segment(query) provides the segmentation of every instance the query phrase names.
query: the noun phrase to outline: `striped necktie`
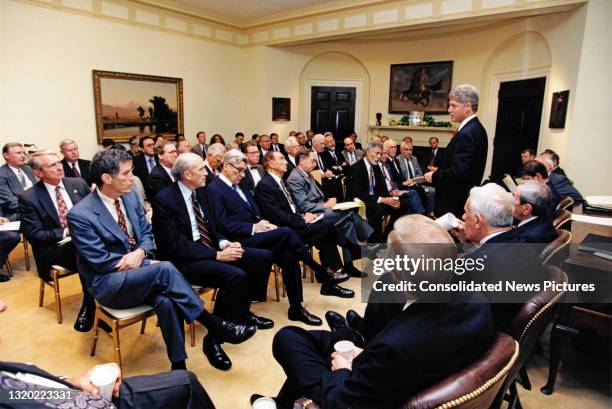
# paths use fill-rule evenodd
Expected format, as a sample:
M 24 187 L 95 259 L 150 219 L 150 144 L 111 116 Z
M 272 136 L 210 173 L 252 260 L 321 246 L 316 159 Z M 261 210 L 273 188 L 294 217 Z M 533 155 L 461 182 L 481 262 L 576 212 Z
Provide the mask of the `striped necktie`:
M 198 202 L 196 195 L 194 190 L 191 196 L 192 205 L 199 233 L 200 233 L 200 241 L 208 247 L 213 248 L 212 241 L 210 237 L 210 234 L 207 227 Z

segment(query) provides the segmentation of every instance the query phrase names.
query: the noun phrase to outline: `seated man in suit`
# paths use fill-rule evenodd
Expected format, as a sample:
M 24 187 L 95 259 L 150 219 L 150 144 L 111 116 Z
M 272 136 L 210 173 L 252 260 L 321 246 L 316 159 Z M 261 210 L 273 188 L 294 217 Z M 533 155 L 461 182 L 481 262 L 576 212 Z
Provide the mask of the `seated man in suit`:
M 286 155 L 285 145 L 281 143 L 279 143 L 279 137 L 277 133 L 272 133 L 270 134 L 271 146 L 271 150 L 273 151 L 280 152 L 284 155 Z
M 347 212 L 335 211 L 331 208 L 336 205 L 336 198 L 326 200 L 322 188 L 310 174 L 316 166 L 316 159 L 312 150 L 306 150 L 299 153 L 296 158 L 298 165 L 292 172 L 287 181 L 288 186 L 299 212 L 304 214 L 306 213 L 323 214 L 324 219 L 336 227 L 336 223 L 350 223 L 352 235 L 351 240 L 345 236 L 344 229 L 340 227 L 336 228 L 338 238 L 343 250 L 343 258 L 348 271 L 352 277 L 362 277 L 363 273 L 354 266 L 352 260 L 361 258 L 358 240 L 366 241 L 372 233 L 372 228 L 356 214 L 352 215 Z
M 247 188 L 252 195 L 254 194 L 255 188 L 261 179 L 265 174 L 263 167 L 260 163 L 260 153 L 258 148 L 254 145 L 248 145 L 248 144 L 243 147 L 242 152 L 245 154 L 247 167 L 243 181 L 243 185 Z
M 260 162 L 258 163 L 262 164 L 263 158 L 267 152 L 271 151 L 271 139 L 269 135 L 264 134 L 259 137 L 258 147 L 260 155 Z
M 357 162 L 357 161 L 362 159 L 364 152 L 360 149 L 356 149 L 355 143 L 352 137 L 348 137 L 344 139 L 344 150 L 342 151 L 342 155 L 347 166 L 351 166 Z
M 558 154 L 554 151 L 550 149 L 546 149 L 541 155 L 541 157 L 546 159 L 550 159 L 551 163 L 550 164 L 550 169 L 547 165 L 547 170 L 550 173 L 555 173 L 563 176 L 567 176 L 564 170 L 560 166 L 560 158 Z
M 379 164 L 386 182 L 389 191 L 400 190 L 400 201 L 405 202 L 409 209 L 416 213 L 423 214 L 426 212 L 421 197 L 418 192 L 403 185 L 403 180 L 401 176 L 401 172 L 399 166 L 396 161 L 395 156 L 397 149 L 397 144 L 395 140 L 389 139 L 383 143 L 383 150 Z
M 226 149 L 224 145 L 220 143 L 216 143 L 209 145 L 204 163 L 204 166 L 207 173 L 206 180 L 206 186 L 220 173 L 220 167 L 222 163 L 222 159 L 226 152 Z
M 134 169 L 133 174 L 139 178 L 143 186 L 147 186 L 147 180 L 149 175 L 157 164 L 157 159 L 155 156 L 155 143 L 153 138 L 149 136 L 144 136 L 139 139 L 139 144 L 142 154 L 134 157 L 133 162 Z
M 114 384 L 112 402 L 101 396 L 98 388 L 91 383 L 90 377 L 94 370 L 102 365 L 95 366 L 82 375 L 67 378 L 55 376 L 31 364 L 1 361 L 0 366 L 0 389 L 5 393 L 16 390 L 27 391 L 40 390 L 41 387 L 58 389 L 58 397 L 66 391 L 65 400 L 55 399 L 42 400 L 38 401 L 31 400 L 15 406 L 20 407 L 37 408 L 60 407 L 65 409 L 88 408 L 143 407 L 165 409 L 169 406 L 196 409 L 215 409 L 212 401 L 195 375 L 189 371 L 179 370 L 159 374 L 140 376 L 129 378 L 122 378 L 119 367 L 115 363 L 107 364 L 115 367 L 119 374 Z M 4 312 L 7 308 L 6 304 L 0 299 L 0 313 Z
M 297 165 L 296 156 L 301 149 L 300 144 L 294 136 L 290 136 L 286 141 L 285 145 L 286 149 L 286 153 L 285 155 L 287 162 L 287 172 L 283 175 L 283 179 L 287 179 L 293 170 Z
M 139 145 L 139 137 L 135 135 L 131 137 L 130 137 L 128 141 L 129 148 L 128 152 L 132 158 L 141 154 L 141 151 Z
M 536 153 L 534 149 L 528 148 L 523 150 L 521 153 L 521 160 L 522 164 L 524 164 L 529 161 L 537 159 L 536 158 Z
M 157 165 L 153 169 L 149 175 L 146 185 L 146 194 L 149 202 L 153 202 L 156 195 L 160 190 L 174 182 L 174 178 L 171 172 L 177 157 L 177 149 L 173 143 L 168 141 L 162 140 L 156 146 Z
M 490 183 L 480 187 L 473 187 L 464 207 L 464 214 L 458 228 L 451 231 L 462 243 L 471 243 L 475 245 L 466 251 L 465 257 L 476 260 L 480 258 L 484 265 L 484 269 L 476 270 L 460 278 L 468 281 L 494 283 L 501 281 L 513 281 L 526 284 L 538 283 L 542 284 L 544 273 L 539 257 L 531 244 L 527 246 L 517 230 L 512 228 L 514 204 L 514 197 L 497 184 Z M 496 331 L 506 331 L 523 302 L 533 294 L 529 291 L 523 292 L 487 292 L 487 297 L 490 301 Z
M 344 201 L 344 195 L 342 181 L 344 177 L 344 170 L 342 166 L 342 157 L 336 151 L 334 135 L 330 132 L 326 132 L 323 140 L 324 146 L 321 150 L 320 139 L 317 135 L 313 139 L 313 150 L 315 150 L 317 157 L 317 166 L 320 167 L 319 158 L 324 167 L 319 169 L 326 174 L 332 172 L 332 177 L 322 177 L 322 181 L 323 189 L 327 197 L 331 198 L 335 198 L 340 202 Z
M 406 140 L 400 144 L 400 154 L 396 161 L 399 164 L 400 174 L 403 186 L 407 188 L 416 190 L 421 198 L 422 203 L 426 205 L 427 210 L 427 214 L 432 214 L 434 209 L 435 189 L 434 187 L 423 184 L 414 183 L 411 179 L 424 176 L 417 159 L 413 154 L 413 143 Z
M 191 283 L 204 287 L 219 288 L 213 312 L 218 317 L 235 322 L 243 322 L 261 329 L 273 328 L 272 320 L 256 316 L 249 311 L 252 300 L 265 300 L 265 293 L 272 261 L 272 253 L 267 250 L 244 247 L 238 242 L 230 242 L 221 234 L 217 232 L 203 190 L 206 175 L 202 158 L 193 153 L 182 154 L 177 160 L 171 172 L 176 182 L 159 191 L 153 203 L 153 226 L 159 259 L 171 261 Z M 213 335 L 209 334 L 204 338 L 204 351 L 212 365 L 219 369 L 226 370 L 231 367 L 231 362 Z M 214 143 L 208 150 L 213 149 Z
M 448 299 L 432 302 L 432 295 L 418 291 L 401 293 L 405 302 L 388 306 L 396 312 L 386 317 L 367 315 L 364 320 L 377 320 L 371 324 L 379 328 L 362 348 L 354 347 L 351 359 L 334 352 L 334 342 L 352 337 L 343 332 L 309 331 L 294 327 L 285 327 L 276 334 L 272 346 L 274 356 L 285 372 L 287 378 L 275 400 L 279 409 L 291 408 L 294 400 L 303 396 L 311 399 L 322 408 L 399 408 L 411 396 L 431 386 L 471 364 L 490 346 L 493 330 L 490 309 L 484 297 L 477 293 L 457 293 Z M 445 230 L 432 228 L 427 235 L 421 235 L 415 230 L 411 233 L 398 232 L 397 239 L 390 235 L 388 259 L 399 256 L 453 259 L 458 255 L 452 239 Z M 450 282 L 453 272 L 440 269 L 419 269 L 414 276 L 406 275 L 400 279 L 426 281 L 433 284 Z M 437 243 L 432 246 L 404 246 L 405 243 Z M 420 219 L 424 216 L 411 215 L 406 217 Z
M 216 317 L 205 310 L 203 302 L 180 272 L 170 262 L 158 262 L 152 258 L 153 238 L 151 227 L 145 218 L 144 213 L 132 188 L 133 180 L 131 158 L 127 152 L 112 149 L 96 153 L 92 161 L 91 178 L 98 188 L 73 207 L 68 214 L 68 223 L 70 234 L 78 254 L 79 274 L 83 275 L 90 291 L 102 305 L 118 309 L 132 308 L 144 304 L 152 306 L 155 310 L 173 369 L 185 369 L 186 357 L 183 320 L 190 323 L 196 320 L 207 327 L 209 333 L 220 342 L 242 343 L 255 333 L 257 327 L 236 324 Z
M 89 174 L 89 168 L 92 161 L 80 159 L 79 148 L 75 141 L 71 139 L 63 139 L 60 143 L 60 151 L 63 156 L 62 162 L 64 173 L 67 177 L 84 179 L 88 185 L 91 185 Z
M 525 180 L 535 180 L 548 186 L 551 192 L 551 211 L 554 212 L 558 204 L 564 197 L 569 196 L 577 203 L 582 203 L 584 200 L 582 196 L 572 185 L 567 177 L 557 174 L 549 174 L 544 164 L 538 160 L 534 160 L 528 162 L 523 165 L 522 178 Z
M 335 283 L 345 281 L 353 271 L 349 263 L 342 264 L 337 248 L 338 241 L 333 225 L 312 213 L 300 213 L 282 175 L 286 172 L 287 162 L 283 155 L 277 152 L 270 152 L 264 159 L 264 167 L 267 173 L 262 179 L 255 190 L 255 199 L 264 217 L 275 225 L 290 227 L 296 231 L 304 243 L 313 245 L 318 248 L 321 262 L 324 266 L 331 268 L 334 272 L 342 268 L 342 272 L 324 276 L 316 272 L 317 280 L 322 283 L 320 294 L 325 295 L 333 295 L 344 298 L 350 298 L 354 296 L 354 291 L 340 287 Z
M 51 281 L 50 271 L 53 265 L 58 265 L 73 271 L 77 271 L 75 250 L 71 241 L 60 246 L 59 242 L 69 237 L 67 214 L 72 207 L 90 193 L 87 183 L 82 178 L 65 178 L 62 163 L 57 155 L 49 150 L 34 154 L 29 163 L 40 181 L 31 188 L 18 196 L 21 218 L 21 230 L 28 241 L 31 243 L 39 277 L 48 282 Z M 74 325 L 75 331 L 86 332 L 90 330 L 93 324 L 95 309 L 94 301 L 85 284 L 83 277 L 79 276 L 83 292 L 83 302 Z
M 519 235 L 525 242 L 532 243 L 550 243 L 557 237 L 557 233 L 552 223 L 550 205 L 551 203 L 550 190 L 546 185 L 532 181 L 527 180 L 517 186 L 513 194 L 515 202 L 514 209 L 514 217 L 518 223 L 516 225 L 516 229 Z
M 367 241 L 373 243 L 383 243 L 396 220 L 402 215 L 408 212 L 408 204 L 400 200 L 401 191 L 389 189 L 389 188 L 381 167 L 379 165 L 384 145 L 378 141 L 373 141 L 366 146 L 364 158 L 350 167 L 350 187 L 351 197 L 357 197 L 365 203 L 367 220 L 374 232 Z M 390 221 L 383 232 L 383 215 L 390 215 Z
M 6 143 L 3 147 L 2 151 L 6 164 L 0 167 L 0 215 L 10 221 L 15 221 L 19 220 L 18 195 L 30 188 L 36 183 L 36 179 L 30 167 L 25 164 L 25 151 L 22 143 Z M 20 239 L 19 231 L 7 231 L 5 232 L 0 232 L 0 269 L 4 265 L 7 258 L 11 251 L 16 247 Z M 0 282 L 5 282 L 11 279 L 7 276 L 0 273 Z
M 236 150 L 231 150 L 224 156 L 222 170 L 219 178 L 212 182 L 205 190 L 212 216 L 218 230 L 232 240 L 239 241 L 244 246 L 268 249 L 273 252 L 273 261 L 280 267 L 290 306 L 288 313 L 289 320 L 301 321 L 309 325 L 321 325 L 322 321 L 302 307 L 303 293 L 299 260 L 303 262 L 317 272 L 318 276 L 337 280 L 348 278 L 331 271 L 327 271 L 319 264 L 315 262 L 297 233 L 291 228 L 284 226 L 279 227 L 262 218 L 261 213 L 249 189 L 244 186 L 243 182 L 246 169 L 246 158 L 242 153 Z M 261 296 L 265 300 L 265 287 Z

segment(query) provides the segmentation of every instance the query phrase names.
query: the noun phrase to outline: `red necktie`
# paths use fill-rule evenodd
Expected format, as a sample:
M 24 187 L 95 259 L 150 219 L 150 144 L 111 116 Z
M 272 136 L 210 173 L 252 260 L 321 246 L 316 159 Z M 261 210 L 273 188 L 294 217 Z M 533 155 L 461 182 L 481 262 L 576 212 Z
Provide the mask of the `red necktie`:
M 65 229 L 67 226 L 67 217 L 68 209 L 63 197 L 61 193 L 61 188 L 59 185 L 55 187 L 56 199 L 58 207 L 58 213 L 60 221 L 61 226 Z
M 212 241 L 210 238 L 210 234 L 207 227 L 203 216 L 201 212 L 200 207 L 197 201 L 196 195 L 194 190 L 191 197 L 193 209 L 199 233 L 200 233 L 200 239 L 203 244 L 210 248 L 213 248 Z
M 118 222 L 119 226 L 126 236 L 128 240 L 128 242 L 130 246 L 130 250 L 134 249 L 136 245 L 136 240 L 132 237 L 130 236 L 128 232 L 127 227 L 125 216 L 121 208 L 120 204 L 119 199 L 115 199 L 114 204 L 117 212 L 118 218 Z

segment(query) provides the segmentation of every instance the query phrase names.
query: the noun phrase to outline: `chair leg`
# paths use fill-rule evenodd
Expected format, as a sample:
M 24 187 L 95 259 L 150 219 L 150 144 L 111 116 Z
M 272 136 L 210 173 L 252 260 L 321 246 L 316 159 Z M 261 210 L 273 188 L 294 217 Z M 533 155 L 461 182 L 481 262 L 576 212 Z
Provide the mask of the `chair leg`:
M 56 306 L 55 305 L 58 322 L 58 324 L 62 324 L 62 317 L 61 300 L 60 295 L 59 280 L 57 276 L 57 272 L 53 271 L 52 273 L 54 285 L 55 298 Z
M 7 258 L 5 262 L 7 269 L 7 271 L 9 275 L 9 277 L 14 277 L 12 266 L 7 256 Z
M 112 334 L 114 350 L 115 360 L 119 367 L 122 372 L 122 366 L 120 348 L 119 329 L 118 322 L 117 320 L 113 320 L 112 325 Z
M 93 331 L 93 335 L 94 335 L 92 347 L 91 351 L 90 356 L 94 356 L 95 355 L 98 338 L 99 332 L 99 319 L 97 311 L 96 312 L 94 318 Z
M 43 279 L 40 279 L 39 299 L 39 307 L 43 307 L 45 283 Z
M 142 320 L 141 325 L 140 334 L 144 334 L 146 326 L 147 318 L 146 318 Z
M 213 294 L 211 298 L 211 301 L 216 301 L 217 296 L 219 288 L 215 288 L 213 292 Z
M 557 373 L 565 346 L 572 336 L 578 334 L 578 331 L 565 325 L 557 324 L 553 326 L 551 334 L 550 349 L 551 347 L 549 366 L 549 373 L 547 383 L 540 389 L 543 394 L 551 395 L 554 391 Z
M 520 382 L 522 386 L 525 390 L 531 390 L 531 384 L 528 375 L 527 371 L 527 367 L 525 365 L 519 370 Z
M 188 329 L 190 336 L 190 343 L 191 347 L 194 347 L 195 345 L 195 321 L 191 323 L 190 323 L 188 327 Z
M 275 283 L 276 301 L 279 302 L 280 302 L 279 289 L 278 274 L 278 270 L 275 264 L 273 267 L 274 279 Z
M 23 242 L 24 250 L 24 254 L 26 269 L 28 271 L 30 271 L 30 267 L 29 252 L 28 243 L 26 239 L 24 237 Z

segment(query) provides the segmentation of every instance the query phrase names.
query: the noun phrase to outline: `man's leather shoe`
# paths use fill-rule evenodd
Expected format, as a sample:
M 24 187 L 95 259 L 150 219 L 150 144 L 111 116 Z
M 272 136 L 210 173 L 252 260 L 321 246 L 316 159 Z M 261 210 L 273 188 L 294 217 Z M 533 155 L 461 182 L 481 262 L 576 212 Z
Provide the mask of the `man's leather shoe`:
M 205 336 L 203 340 L 203 351 L 212 366 L 220 370 L 228 370 L 231 368 L 232 364 L 229 358 L 225 353 L 218 342 L 211 337 Z
M 315 275 L 316 279 L 318 283 L 329 283 L 338 284 L 346 281 L 350 278 L 349 274 L 345 273 L 344 271 L 340 272 L 335 271 L 330 268 L 328 268 L 325 273 Z
M 337 330 L 339 328 L 348 327 L 348 323 L 346 319 L 340 314 L 334 311 L 327 311 L 325 314 L 325 319 L 332 332 Z
M 342 298 L 353 298 L 355 294 L 352 290 L 341 287 L 336 284 L 324 284 L 321 286 L 320 295 L 335 296 Z
M 95 310 L 90 307 L 85 306 L 81 306 L 80 310 L 77 316 L 77 318 L 74 324 L 74 330 L 81 332 L 86 332 L 90 331 L 93 325 L 93 322 Z
M 259 329 L 261 330 L 270 329 L 274 326 L 274 322 L 268 318 L 257 316 L 251 313 L 248 313 L 245 318 L 244 320 L 246 324 L 256 326 L 258 330 Z
M 321 319 L 310 313 L 303 307 L 299 307 L 299 309 L 290 308 L 288 312 L 288 316 L 289 320 L 296 321 L 300 321 L 308 325 L 317 326 L 323 325 Z
M 347 311 L 346 318 L 347 324 L 348 322 L 349 327 L 359 332 L 361 331 L 362 321 L 363 323 L 363 318 L 355 311 L 351 309 Z
M 358 269 L 352 265 L 348 265 L 344 267 L 343 266 L 342 272 L 350 276 L 350 277 L 363 278 L 367 277 L 367 273 L 364 272 Z
M 6 275 L 0 274 L 0 282 L 6 282 L 10 280 L 10 277 Z
M 214 331 L 214 338 L 220 342 L 227 342 L 233 344 L 239 344 L 247 340 L 254 335 L 257 329 L 256 325 L 245 325 L 235 324 L 231 322 L 223 320 L 218 329 Z

